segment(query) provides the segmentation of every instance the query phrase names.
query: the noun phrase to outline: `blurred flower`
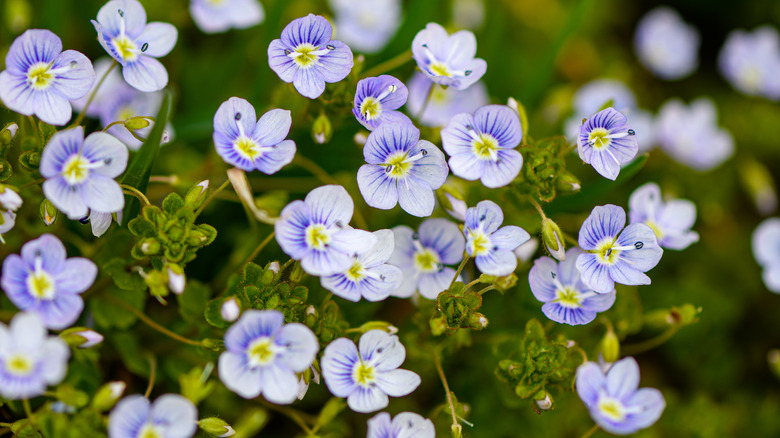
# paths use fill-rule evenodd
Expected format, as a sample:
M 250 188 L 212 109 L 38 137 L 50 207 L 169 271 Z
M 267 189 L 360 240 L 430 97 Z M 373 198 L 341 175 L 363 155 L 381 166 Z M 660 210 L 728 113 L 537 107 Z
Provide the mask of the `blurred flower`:
M 586 252 L 577 256 L 576 266 L 582 276 L 582 280 L 597 293 L 608 293 L 614 290 L 615 282 L 628 285 L 637 285 L 650 284 L 651 280 L 644 273 L 657 265 L 661 258 L 663 251 L 657 242 L 655 232 L 645 224 L 635 223 L 624 228 L 626 221 L 625 211 L 620 207 L 610 204 L 603 206 L 596 206 L 581 227 L 578 240 L 579 246 Z
M 359 123 L 371 131 L 375 129 L 383 122 L 411 123 L 407 116 L 397 110 L 407 101 L 408 91 L 405 85 L 397 79 L 388 75 L 363 79 L 358 82 L 353 105 L 353 112 Z
M 98 269 L 94 262 L 83 257 L 66 258 L 66 249 L 58 238 L 49 233 L 22 245 L 21 255 L 12 254 L 7 256 L 3 262 L 2 275 L 0 283 L 10 301 L 20 309 L 38 314 L 46 327 L 61 330 L 73 324 L 82 312 L 84 302 L 80 295 L 92 285 L 96 278 Z
M 106 126 L 116 121 L 124 121 L 136 117 L 154 117 L 158 112 L 162 103 L 163 93 L 159 92 L 144 93 L 128 86 L 116 90 L 112 100 L 106 103 L 101 109 L 100 115 L 101 125 Z M 119 139 L 131 150 L 135 151 L 141 148 L 143 141 L 150 135 L 154 125 L 154 121 L 149 120 L 148 126 L 130 131 L 126 124 L 117 124 L 112 126 L 106 131 Z M 167 122 L 161 143 L 166 143 L 170 141 L 171 125 Z
M 225 32 L 231 28 L 242 29 L 248 28 L 259 24 L 263 22 L 265 17 L 263 8 L 261 4 L 258 0 L 191 0 L 189 9 L 192 17 L 197 26 L 205 33 L 218 33 Z
M 391 230 L 383 229 L 372 233 L 376 238 L 376 245 L 368 251 L 354 254 L 352 266 L 343 272 L 334 275 L 321 277 L 322 286 L 336 295 L 347 300 L 355 302 L 359 301 L 362 297 L 369 301 L 382 301 L 400 286 L 403 276 L 402 272 L 398 267 L 386 264 L 393 252 L 394 246 L 394 236 Z
M 534 237 L 530 239 L 516 248 L 513 252 L 518 259 L 521 263 L 525 263 L 529 261 L 535 254 L 539 246 L 539 239 Z
M 61 211 L 73 220 L 85 217 L 90 209 L 100 212 L 116 212 L 124 207 L 124 195 L 120 186 L 114 179 L 126 170 L 128 158 L 128 149 L 118 140 L 109 134 L 101 132 L 92 133 L 84 140 L 84 128 L 80 126 L 74 128 L 60 131 L 53 135 L 41 154 L 40 173 L 46 180 L 43 184 L 43 191 L 46 197 Z
M 340 338 L 333 341 L 325 348 L 321 361 L 323 377 L 330 392 L 336 397 L 347 398 L 347 404 L 353 411 L 363 413 L 373 412 L 387 407 L 389 401 L 388 396 L 399 397 L 407 395 L 414 391 L 421 383 L 420 376 L 411 371 L 399 368 L 405 359 L 405 348 L 400 342 L 397 336 L 389 334 L 382 330 L 369 330 L 360 337 L 358 348 L 352 340 L 345 338 Z
M 658 142 L 666 153 L 678 162 L 697 170 L 704 171 L 714 169 L 730 157 L 734 150 L 734 141 L 729 132 L 717 126 L 717 111 L 713 102 L 708 98 L 699 98 L 687 106 L 680 99 L 672 99 L 666 102 L 659 110 L 656 120 L 656 133 Z
M 375 208 L 389 210 L 399 203 L 403 210 L 412 215 L 420 217 L 431 216 L 435 205 L 435 197 L 433 192 L 444 184 L 449 170 L 443 153 L 431 142 L 420 139 L 420 131 L 410 123 L 384 123 L 370 134 L 363 151 L 366 164 L 360 167 L 357 174 L 358 187 L 367 204 Z
M 368 429 L 367 438 L 435 438 L 435 428 L 433 422 L 416 413 L 410 412 L 403 412 L 399 413 L 391 420 L 390 413 L 382 412 L 368 420 Z
M 184 291 L 186 287 L 186 277 L 184 272 L 180 265 L 172 263 L 166 265 L 168 277 L 168 289 L 172 292 L 177 295 L 181 295 Z
M 699 33 L 695 27 L 685 22 L 676 11 L 666 6 L 659 6 L 646 13 L 637 26 L 634 42 L 637 55 L 642 64 L 654 74 L 662 79 L 671 80 L 681 79 L 693 73 L 698 66 L 698 51 L 700 43 Z
M 442 26 L 436 23 L 428 23 L 425 29 L 418 32 L 412 43 L 412 53 L 417 65 L 424 75 L 437 84 L 444 86 L 451 86 L 458 90 L 464 90 L 477 81 L 484 75 L 487 65 L 483 59 L 475 58 L 477 46 L 476 38 L 472 32 L 463 30 L 455 33 L 450 36 Z
M 338 37 L 356 51 L 364 53 L 375 53 L 381 50 L 395 34 L 401 23 L 401 0 L 329 0 L 329 4 L 335 15 L 335 25 Z
M 682 250 L 699 240 L 699 234 L 691 230 L 696 218 L 696 205 L 689 200 L 673 199 L 663 202 L 659 186 L 654 183 L 648 183 L 634 190 L 629 199 L 629 211 L 630 223 L 643 223 L 650 227 L 656 235 L 658 243 L 664 249 Z
M 542 312 L 551 320 L 562 324 L 577 325 L 587 324 L 594 320 L 598 313 L 608 310 L 613 305 L 616 295 L 614 288 L 609 293 L 598 293 L 582 281 L 580 274 L 576 267 L 576 259 L 584 252 L 576 247 L 568 250 L 565 261 L 558 263 L 553 259 L 548 257 L 542 257 L 536 260 L 529 274 L 529 281 L 532 292 L 538 301 L 545 303 L 542 307 Z
M 131 395 L 120 400 L 110 414 L 108 421 L 108 438 L 145 438 L 149 437 L 170 438 L 192 438 L 197 430 L 198 412 L 194 404 L 186 398 L 177 394 L 164 394 L 151 403 L 147 398 L 141 395 Z
M 6 106 L 13 111 L 27 116 L 36 115 L 41 121 L 53 125 L 65 125 L 72 118 L 72 109 L 69 99 L 77 99 L 87 94 L 95 79 L 95 73 L 89 59 L 79 52 L 72 50 L 62 51 L 62 43 L 59 37 L 49 30 L 41 29 L 30 29 L 15 39 L 8 50 L 5 61 L 6 70 L 0 72 L 0 98 Z
M 454 0 L 452 6 L 453 22 L 457 27 L 466 29 L 477 30 L 483 26 L 485 17 L 485 5 L 483 0 Z
M 213 123 L 214 127 L 213 139 L 217 153 L 229 164 L 246 171 L 258 170 L 266 174 L 273 174 L 292 161 L 296 152 L 296 146 L 294 141 L 284 139 L 289 133 L 292 121 L 290 110 L 274 109 L 267 112 L 257 121 L 254 107 L 247 101 L 238 97 L 233 97 L 221 104 L 215 115 Z
M 762 277 L 765 285 L 771 291 L 775 293 L 780 293 L 780 218 L 770 218 L 763 221 L 754 231 L 752 237 L 752 247 L 754 256 L 759 265 L 763 267 Z
M 233 392 L 246 399 L 255 398 L 262 394 L 270 402 L 280 404 L 290 404 L 298 397 L 298 378 L 296 374 L 304 371 L 312 364 L 319 350 L 318 341 L 312 330 L 300 323 L 284 324 L 284 317 L 281 312 L 274 310 L 248 310 L 241 315 L 240 319 L 226 331 L 224 340 L 226 351 L 221 354 L 219 360 L 219 376 L 223 383 Z
M 311 99 L 316 99 L 325 91 L 325 82 L 332 83 L 339 82 L 349 74 L 353 65 L 353 55 L 349 47 L 341 41 L 331 40 L 332 30 L 330 23 L 321 16 L 310 14 L 308 16 L 294 20 L 283 29 L 281 38 L 272 41 L 268 49 L 269 66 L 284 82 L 292 83 L 300 94 Z
M 478 82 L 464 91 L 459 91 L 452 87 L 445 89 L 435 84 L 419 72 L 415 72 L 409 82 L 409 95 L 407 103 L 407 109 L 410 114 L 416 117 L 425 105 L 425 110 L 419 117 L 418 123 L 424 126 L 434 127 L 445 126 L 453 116 L 464 112 L 472 112 L 485 105 L 490 103 L 486 87 L 483 82 Z M 434 87 L 432 93 L 430 87 Z M 430 92 L 430 99 L 427 98 Z
M 122 73 L 127 83 L 141 91 L 149 92 L 163 89 L 168 84 L 168 74 L 165 68 L 156 58 L 165 56 L 172 50 L 177 41 L 178 33 L 175 27 L 169 23 L 153 22 L 147 24 L 146 13 L 141 3 L 136 0 L 110 0 L 98 11 L 97 21 L 92 20 L 98 35 L 99 42 L 111 57 L 122 66 Z
M 654 388 L 638 388 L 640 378 L 638 365 L 634 358 L 628 357 L 615 363 L 605 375 L 597 363 L 589 362 L 582 365 L 577 369 L 576 380 L 576 387 L 578 394 L 589 410 L 591 416 L 599 427 L 612 434 L 623 435 L 632 434 L 653 424 L 659 419 L 665 407 L 665 401 L 660 391 Z
M 8 186 L 0 184 L 0 242 L 4 242 L 2 235 L 11 230 L 15 226 L 16 212 L 21 206 L 23 201 L 19 194 Z
M 457 198 L 452 194 L 444 191 L 444 195 L 449 203 L 450 208 L 444 207 L 446 212 L 455 219 L 459 221 L 465 221 L 465 215 L 468 207 L 465 201 L 461 199 Z
M 99 88 L 98 86 L 99 80 L 94 81 L 89 90 L 83 97 L 71 101 L 73 108 L 78 111 L 86 111 L 85 115 L 95 118 L 99 118 L 104 109 L 104 105 L 109 105 L 116 98 L 116 94 L 124 94 L 124 90 L 134 90 L 122 77 L 120 72 L 115 69 L 109 70 L 114 63 L 113 58 L 103 57 L 94 62 L 94 71 L 97 78 L 103 78 Z M 89 98 L 94 92 L 94 96 L 88 108 L 87 109 L 86 104 Z
M 435 218 L 426 220 L 420 225 L 418 234 L 406 226 L 398 226 L 393 229 L 395 240 L 395 247 L 392 255 L 388 262 L 400 268 L 404 274 L 403 281 L 400 287 L 392 295 L 403 298 L 411 297 L 418 290 L 426 298 L 435 300 L 439 293 L 447 289 L 455 276 L 455 270 L 444 265 L 453 265 L 459 263 L 463 258 L 463 253 L 465 249 L 465 241 L 463 235 L 457 225 L 445 219 Z
M 627 125 L 626 117 L 621 113 L 610 107 L 595 114 L 582 124 L 577 142 L 579 156 L 586 163 L 591 164 L 598 173 L 611 180 L 616 180 L 622 165 L 632 160 L 638 152 L 638 146 L 635 131 Z
M 11 211 L 8 210 L 0 212 L 0 243 L 6 243 L 2 235 L 8 233 L 15 225 L 16 213 Z
M 27 399 L 43 395 L 46 391 L 47 386 L 59 384 L 66 375 L 70 352 L 66 344 L 61 338 L 53 336 L 49 337 L 47 331 L 39 317 L 35 314 L 22 312 L 15 315 L 8 326 L 0 322 L 0 390 L 0 396 L 9 400 Z M 3 273 L 7 272 L 4 266 Z
M 487 105 L 477 110 L 474 114 L 464 113 L 456 115 L 441 132 L 443 148 L 450 156 L 449 165 L 454 175 L 470 181 L 480 179 L 485 187 L 492 188 L 506 186 L 518 175 L 523 163 L 523 156 L 515 149 L 522 139 L 522 129 L 517 113 L 506 105 Z
M 465 250 L 470 257 L 474 257 L 477 268 L 483 273 L 495 276 L 505 276 L 511 274 L 517 266 L 517 259 L 513 251 L 519 246 L 530 239 L 529 233 L 518 226 L 510 225 L 499 228 L 503 222 L 504 216 L 500 207 L 494 201 L 486 200 L 479 202 L 476 206 L 468 209 L 466 213 L 463 231 L 466 238 Z
M 760 96 L 774 100 L 780 99 L 780 38 L 776 29 L 769 26 L 761 26 L 750 32 L 740 29 L 732 31 L 727 37 L 718 57 L 718 62 L 721 73 L 731 84 L 735 89 L 747 95 Z
M 283 209 L 279 220 L 275 222 L 275 233 L 276 239 L 283 251 L 292 258 L 301 261 L 301 267 L 311 275 L 327 276 L 347 271 L 353 264 L 352 254 L 368 252 L 376 245 L 376 236 L 366 231 L 348 228 L 354 209 L 353 201 L 342 186 L 328 185 L 311 190 L 304 201 L 296 200 L 289 204 Z
M 223 302 L 220 308 L 220 315 L 223 320 L 230 322 L 237 320 L 240 315 L 241 311 L 238 299 L 235 297 L 231 297 Z

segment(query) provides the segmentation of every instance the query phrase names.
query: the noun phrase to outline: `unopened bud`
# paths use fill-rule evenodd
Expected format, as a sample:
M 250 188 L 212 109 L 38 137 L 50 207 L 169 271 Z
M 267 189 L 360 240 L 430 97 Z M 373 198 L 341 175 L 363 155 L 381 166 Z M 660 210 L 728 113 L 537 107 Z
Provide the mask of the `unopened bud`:
M 5 210 L 9 211 L 14 212 L 19 209 L 22 205 L 23 201 L 19 194 L 8 186 L 0 184 L 0 210 Z
M 126 383 L 122 381 L 114 381 L 107 383 L 100 387 L 93 398 L 91 406 L 99 412 L 104 412 L 110 410 L 122 396 L 126 388 Z
M 361 333 L 365 333 L 368 331 L 376 329 L 382 330 L 392 335 L 398 332 L 397 328 L 388 322 L 384 321 L 370 321 L 361 325 L 360 329 Z
M 185 196 L 184 201 L 186 205 L 193 209 L 199 208 L 204 202 L 206 198 L 205 194 L 208 189 L 209 185 L 209 180 L 205 180 L 200 182 L 194 186 L 189 190 Z
M 171 263 L 167 265 L 168 275 L 168 286 L 169 290 L 175 294 L 180 295 L 183 293 L 186 286 L 186 278 L 183 269 L 180 265 Z
M 191 230 L 187 237 L 187 244 L 191 246 L 198 246 L 204 244 L 208 240 L 208 236 L 203 232 L 199 230 Z
M 167 130 L 163 130 L 161 137 L 161 144 L 166 144 L 170 142 L 172 137 L 171 133 Z
M 8 146 L 11 144 L 15 137 L 19 127 L 16 123 L 8 123 L 3 129 L 0 133 L 0 146 Z
M 354 135 L 353 139 L 356 144 L 362 146 L 367 142 L 368 134 L 364 131 L 360 131 Z
M 535 399 L 536 404 L 539 409 L 542 410 L 548 410 L 552 407 L 553 403 L 552 399 L 550 395 L 550 394 L 545 391 L 544 391 L 538 396 L 544 395 L 544 397 L 540 399 L 539 398 Z
M 777 193 L 774 181 L 771 174 L 765 165 L 753 159 L 743 158 L 738 167 L 741 181 L 743 186 L 753 199 L 759 213 L 766 216 L 776 210 L 778 203 Z
M 565 245 L 562 237 L 563 235 L 558 225 L 552 220 L 546 217 L 542 220 L 542 238 L 546 248 L 550 255 L 559 261 L 565 261 Z
M 142 253 L 146 255 L 153 255 L 158 253 L 161 249 L 161 245 L 159 241 L 155 238 L 147 238 L 142 240 L 139 247 Z
M 564 171 L 556 180 L 556 186 L 559 191 L 563 193 L 571 193 L 579 191 L 581 188 L 580 180 L 568 171 Z
M 268 265 L 267 269 L 275 274 L 279 273 L 281 268 L 281 267 L 278 261 L 273 261 L 268 264 Z
M 201 347 L 207 350 L 216 351 L 218 352 L 224 350 L 224 343 L 222 340 L 209 338 L 206 338 L 201 341 Z
M 440 204 L 448 214 L 457 220 L 462 222 L 465 221 L 465 213 L 467 209 L 467 205 L 461 193 L 449 184 L 445 184 L 440 189 L 436 191 L 437 196 Z
M 469 326 L 473 329 L 477 330 L 481 330 L 487 327 L 488 323 L 488 319 L 482 314 L 478 312 L 474 312 L 469 316 L 468 321 Z
M 57 217 L 58 211 L 54 205 L 49 201 L 49 200 L 45 199 L 41 204 L 39 212 L 42 220 L 45 225 L 48 226 L 52 225 Z
M 209 417 L 198 421 L 198 426 L 205 432 L 215 437 L 223 438 L 235 435 L 235 431 L 228 423 L 221 419 L 216 417 Z
M 620 343 L 618 336 L 614 332 L 612 328 L 608 327 L 607 331 L 599 345 L 599 351 L 606 362 L 614 362 L 619 359 Z
M 438 316 L 434 316 L 429 320 L 429 324 L 431 331 L 434 336 L 438 336 L 442 334 L 446 331 L 447 327 L 447 323 L 445 315 L 439 314 Z
M 770 369 L 774 373 L 776 377 L 780 378 L 780 350 L 776 349 L 773 349 L 768 352 L 767 359 Z
M 331 138 L 333 132 L 331 123 L 328 117 L 324 114 L 320 114 L 314 122 L 312 126 L 312 137 L 316 143 L 320 144 L 324 144 L 328 142 Z
M 128 119 L 124 122 L 124 126 L 131 131 L 142 129 L 147 127 L 151 124 L 147 117 L 140 116 L 136 116 Z
M 528 118 L 527 113 L 523 105 L 513 98 L 511 96 L 508 100 L 507 105 L 516 112 L 520 121 L 523 140 L 525 140 L 528 132 Z
M 59 335 L 69 346 L 87 349 L 95 346 L 101 343 L 105 339 L 102 335 L 94 330 L 82 327 L 73 327 L 64 331 Z
M 226 300 L 222 303 L 220 310 L 220 315 L 222 319 L 228 322 L 233 322 L 239 318 L 241 310 L 240 305 L 236 297 L 231 297 Z

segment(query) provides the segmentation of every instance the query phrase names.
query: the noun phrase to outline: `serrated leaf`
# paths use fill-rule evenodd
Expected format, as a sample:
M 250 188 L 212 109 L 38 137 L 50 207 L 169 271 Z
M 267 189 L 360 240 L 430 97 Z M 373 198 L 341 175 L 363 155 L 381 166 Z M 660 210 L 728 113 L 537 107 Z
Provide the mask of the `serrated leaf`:
M 128 224 L 128 228 L 135 236 L 140 238 L 149 237 L 153 237 L 157 235 L 156 229 L 153 223 L 149 221 L 142 216 L 140 216 L 131 220 Z
M 184 206 L 184 200 L 181 196 L 176 193 L 171 193 L 166 196 L 162 203 L 162 207 L 165 212 L 170 215 L 174 215 L 180 208 Z

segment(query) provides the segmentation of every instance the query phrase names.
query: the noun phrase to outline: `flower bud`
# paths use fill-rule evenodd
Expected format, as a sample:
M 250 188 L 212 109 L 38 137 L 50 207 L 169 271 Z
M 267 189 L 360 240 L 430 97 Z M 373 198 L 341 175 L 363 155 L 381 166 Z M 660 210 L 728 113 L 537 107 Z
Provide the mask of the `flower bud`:
M 82 327 L 73 327 L 64 331 L 59 335 L 69 346 L 87 349 L 95 346 L 101 343 L 105 338 L 99 333 L 91 329 Z
M 110 410 L 122 396 L 126 388 L 126 383 L 122 381 L 113 381 L 105 384 L 100 388 L 98 390 L 92 400 L 91 407 L 100 412 L 104 412 Z
M 436 194 L 440 204 L 450 216 L 461 222 L 465 221 L 465 213 L 468 208 L 462 194 L 449 184 L 445 184 L 440 189 L 436 191 Z
M 520 121 L 522 133 L 522 137 L 524 141 L 527 137 L 528 129 L 528 120 L 527 113 L 524 106 L 514 99 L 511 96 L 508 100 L 507 105 L 516 112 Z
M 161 245 L 159 241 L 155 238 L 146 238 L 140 242 L 139 248 L 143 254 L 148 255 L 153 255 L 158 253 L 161 249 Z
M 360 326 L 360 332 L 365 333 L 370 330 L 377 329 L 382 330 L 392 335 L 398 332 L 398 328 L 394 326 L 388 322 L 384 321 L 369 321 Z
M 147 117 L 140 116 L 136 116 L 128 119 L 124 122 L 124 126 L 131 131 L 142 129 L 147 127 L 151 124 Z
M 53 224 L 57 216 L 58 211 L 54 205 L 48 200 L 44 199 L 40 206 L 39 213 L 44 225 L 49 226 Z
M 552 399 L 550 395 L 547 391 L 540 391 L 535 397 L 535 401 L 537 406 L 540 410 L 548 410 L 552 407 L 553 403 Z M 545 396 L 542 398 L 536 398 L 536 397 Z
M 429 323 L 431 331 L 434 336 L 438 336 L 442 334 L 446 331 L 447 327 L 447 323 L 446 316 L 442 314 L 431 317 Z
M 561 231 L 557 224 L 552 220 L 546 217 L 542 220 L 542 238 L 546 248 L 550 255 L 559 261 L 565 261 L 565 247 Z
M 273 261 L 268 264 L 268 265 L 267 269 L 275 274 L 278 274 L 281 268 L 281 267 L 278 261 Z
M 776 377 L 780 378 L 780 350 L 776 349 L 773 349 L 768 352 L 767 359 L 769 366 L 770 370 L 774 373 Z
M 198 421 L 198 426 L 205 432 L 212 436 L 221 438 L 233 436 L 236 432 L 228 423 L 221 419 L 216 417 L 209 417 Z
M 488 319 L 482 314 L 478 312 L 475 312 L 469 315 L 468 322 L 469 326 L 473 329 L 477 330 L 481 330 L 487 327 L 488 323 Z
M 0 184 L 0 210 L 6 210 L 14 212 L 19 209 L 22 205 L 23 201 L 19 194 L 8 186 Z
M 201 341 L 201 347 L 207 350 L 219 352 L 224 350 L 224 343 L 222 340 L 209 338 L 206 338 Z
M 14 139 L 19 128 L 16 123 L 8 123 L 3 129 L 0 133 L 0 146 L 4 147 L 10 145 Z
M 564 171 L 556 180 L 556 187 L 560 192 L 565 193 L 573 193 L 579 191 L 581 188 L 580 180 L 568 171 Z
M 220 315 L 222 319 L 228 322 L 233 322 L 237 320 L 240 315 L 241 309 L 238 300 L 234 297 L 230 297 L 222 303 L 220 310 Z
M 320 114 L 314 122 L 312 128 L 312 137 L 317 144 L 324 144 L 328 142 L 331 138 L 333 133 L 332 125 L 328 117 L 324 114 Z
M 203 231 L 199 230 L 191 230 L 187 237 L 187 244 L 191 246 L 199 246 L 203 244 L 208 241 L 208 237 Z
M 316 325 L 318 317 L 318 313 L 316 309 L 313 305 L 309 305 L 306 309 L 303 322 L 309 327 L 312 328 Z
M 171 133 L 167 130 L 163 130 L 161 137 L 161 144 L 166 144 L 170 142 L 172 137 Z
M 620 343 L 618 336 L 614 332 L 612 328 L 608 327 L 607 331 L 599 345 L 599 350 L 603 359 L 607 362 L 615 362 L 619 359 Z
M 191 188 L 186 194 L 184 199 L 185 205 L 193 209 L 193 210 L 199 208 L 204 202 L 206 198 L 204 195 L 208 189 L 209 185 L 209 180 L 203 180 Z
M 167 265 L 168 277 L 168 286 L 169 290 L 175 294 L 180 295 L 183 293 L 186 286 L 186 278 L 183 269 L 180 265 L 172 263 Z

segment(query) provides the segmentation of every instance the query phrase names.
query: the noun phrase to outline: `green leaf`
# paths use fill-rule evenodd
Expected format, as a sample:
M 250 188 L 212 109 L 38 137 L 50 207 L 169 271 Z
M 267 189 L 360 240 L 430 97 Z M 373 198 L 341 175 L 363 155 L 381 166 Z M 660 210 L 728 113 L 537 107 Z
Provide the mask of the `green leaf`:
M 208 302 L 204 312 L 204 316 L 207 322 L 211 325 L 218 328 L 227 328 L 231 323 L 226 321 L 222 318 L 220 313 L 222 305 L 228 297 L 219 297 Z
M 88 300 L 92 312 L 96 322 L 100 328 L 105 329 L 116 328 L 122 330 L 126 330 L 136 322 L 137 318 L 134 314 L 123 308 L 103 298 L 99 294 Z M 105 293 L 110 294 L 116 298 L 124 301 L 137 309 L 142 311 L 144 306 L 147 294 L 145 289 L 127 290 L 122 290 L 110 288 Z
M 103 265 L 103 270 L 113 279 L 115 284 L 121 289 L 126 290 L 145 290 L 146 286 L 142 277 L 136 272 L 129 271 L 127 268 L 129 266 L 123 258 L 114 258 Z
M 189 280 L 183 293 L 177 297 L 179 305 L 179 311 L 186 321 L 195 324 L 202 323 L 205 309 L 209 298 L 211 294 L 209 287 L 196 280 Z
M 179 376 L 179 382 L 182 394 L 196 405 L 208 397 L 215 388 L 216 384 L 215 382 L 202 379 L 203 375 L 203 369 L 200 367 L 196 367 L 187 373 Z
M 184 206 L 184 200 L 181 196 L 176 193 L 171 193 L 162 201 L 162 207 L 164 211 L 170 215 L 174 215 L 180 208 Z

